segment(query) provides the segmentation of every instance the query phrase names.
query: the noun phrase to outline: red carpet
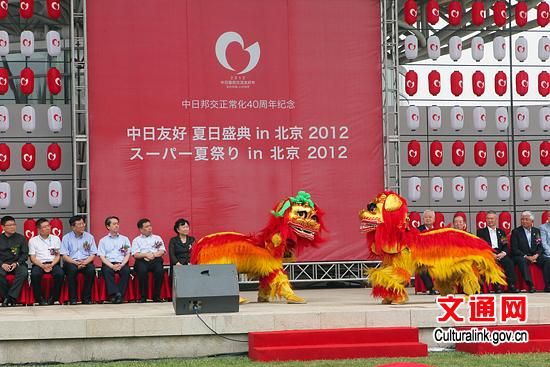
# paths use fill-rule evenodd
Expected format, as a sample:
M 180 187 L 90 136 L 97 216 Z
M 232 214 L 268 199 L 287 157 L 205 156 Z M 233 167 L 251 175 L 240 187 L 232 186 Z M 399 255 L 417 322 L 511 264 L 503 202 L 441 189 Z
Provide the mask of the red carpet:
M 418 328 L 402 327 L 392 327 L 390 328 L 364 328 L 344 329 L 298 330 L 267 332 L 255 332 L 249 333 L 249 359 L 263 361 L 309 360 L 332 359 L 368 358 L 379 357 L 412 357 L 427 356 L 427 345 L 419 342 Z
M 502 326 L 497 326 L 485 327 L 489 330 L 526 330 L 529 334 L 529 341 L 526 343 L 503 343 L 495 346 L 489 343 L 456 343 L 456 350 L 474 354 L 493 354 L 522 353 L 550 352 L 550 325 L 522 325 L 506 326 Z

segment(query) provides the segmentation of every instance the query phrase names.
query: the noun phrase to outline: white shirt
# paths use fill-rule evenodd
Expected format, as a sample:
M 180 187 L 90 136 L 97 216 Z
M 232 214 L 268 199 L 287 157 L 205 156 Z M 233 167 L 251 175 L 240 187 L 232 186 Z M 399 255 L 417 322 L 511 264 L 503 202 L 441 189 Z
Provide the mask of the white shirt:
M 162 251 L 166 252 L 165 246 L 163 241 L 161 237 L 157 235 L 151 234 L 153 235 L 147 236 L 141 235 L 133 239 L 131 249 L 132 256 L 138 253 L 154 253 L 162 250 Z
M 61 246 L 61 241 L 58 236 L 53 235 L 49 235 L 49 237 L 45 239 L 38 235 L 31 238 L 28 243 L 29 249 L 29 255 L 35 255 L 38 260 L 43 263 L 46 262 L 52 262 L 55 257 L 55 250 L 58 254 Z
M 498 241 L 496 228 L 494 229 L 492 229 L 488 227 L 492 248 L 498 248 Z

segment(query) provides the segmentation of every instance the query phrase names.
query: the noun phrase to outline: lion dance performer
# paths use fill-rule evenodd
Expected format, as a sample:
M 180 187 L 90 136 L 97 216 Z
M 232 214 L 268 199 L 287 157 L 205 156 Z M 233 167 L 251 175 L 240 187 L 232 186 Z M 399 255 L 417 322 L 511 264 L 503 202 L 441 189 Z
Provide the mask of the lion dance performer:
M 491 249 L 484 241 L 469 233 L 451 228 L 444 228 L 421 233 L 409 225 L 407 201 L 392 191 L 388 191 L 380 194 L 360 212 L 361 230 L 367 233 L 367 241 L 370 246 L 372 253 L 383 258 L 380 267 L 369 271 L 369 279 L 373 287 L 372 296 L 382 298 L 384 304 L 403 303 L 408 300 L 406 288 L 412 274 L 421 269 L 426 269 L 435 280 L 436 288 L 443 295 L 454 293 L 457 285 L 461 285 L 466 296 L 480 292 L 480 277 L 483 276 L 486 282 L 504 285 L 503 272 L 495 260 Z
M 232 232 L 224 232 L 216 233 L 203 237 L 192 247 L 191 264 L 235 264 L 238 272 L 247 274 L 251 279 L 259 279 L 259 285 L 258 302 L 267 302 L 279 298 L 285 299 L 287 303 L 305 303 L 306 301 L 294 293 L 282 266 L 283 258 L 292 257 L 308 246 L 316 246 L 321 242 L 320 233 L 324 228 L 322 220 L 322 212 L 313 202 L 309 194 L 300 190 L 297 195 L 283 200 L 272 210 L 269 222 L 265 228 L 256 235 L 248 235 Z M 247 301 L 241 298 L 241 303 Z

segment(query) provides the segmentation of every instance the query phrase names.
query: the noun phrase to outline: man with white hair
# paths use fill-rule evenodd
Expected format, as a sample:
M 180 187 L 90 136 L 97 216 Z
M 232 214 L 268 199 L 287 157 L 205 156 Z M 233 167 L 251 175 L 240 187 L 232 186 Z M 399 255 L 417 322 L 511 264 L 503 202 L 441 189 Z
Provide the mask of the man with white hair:
M 427 209 L 423 213 L 423 224 L 418 227 L 419 232 L 423 232 L 428 231 L 434 229 L 435 217 L 435 211 Z M 429 294 L 433 295 L 436 294 L 435 290 L 432 288 L 434 287 L 432 279 L 427 270 L 422 270 L 417 273 L 422 280 Z
M 517 264 L 524 279 L 527 284 L 529 293 L 534 293 L 535 291 L 529 268 L 529 264 L 535 264 L 540 267 L 544 274 L 545 288 L 545 292 L 550 292 L 549 278 L 550 270 L 550 261 L 542 255 L 543 251 L 541 233 L 539 229 L 533 226 L 534 218 L 533 214 L 527 210 L 521 213 L 521 225 L 513 230 L 511 236 L 511 249 L 514 263 Z

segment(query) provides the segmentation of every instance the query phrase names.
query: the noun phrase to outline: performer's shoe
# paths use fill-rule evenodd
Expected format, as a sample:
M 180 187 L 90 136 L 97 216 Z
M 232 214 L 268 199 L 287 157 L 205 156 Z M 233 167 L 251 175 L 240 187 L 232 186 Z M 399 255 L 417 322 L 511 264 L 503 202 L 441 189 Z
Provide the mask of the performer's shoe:
M 510 286 L 508 288 L 508 293 L 519 293 L 520 291 L 514 287 Z
M 531 293 L 535 293 L 536 291 L 534 287 L 534 285 L 533 287 L 532 285 L 528 287 L 528 292 Z
M 500 294 L 501 292 L 501 288 L 499 284 L 495 284 L 494 287 L 494 293 L 496 294 Z
M 437 294 L 435 290 L 434 289 L 430 289 L 429 291 L 429 295 L 436 295 Z
M 381 304 L 386 305 L 388 305 L 392 303 L 392 300 L 387 298 L 384 298 L 381 303 Z
M 263 295 L 258 295 L 257 302 L 260 303 L 269 303 L 270 301 L 269 297 L 261 296 Z
M 249 303 L 248 299 L 247 299 L 243 297 L 239 296 L 239 303 L 240 305 Z M 267 300 L 266 302 L 268 302 Z
M 287 296 L 286 299 L 287 303 L 290 304 L 306 304 L 307 302 L 306 300 L 294 294 Z

